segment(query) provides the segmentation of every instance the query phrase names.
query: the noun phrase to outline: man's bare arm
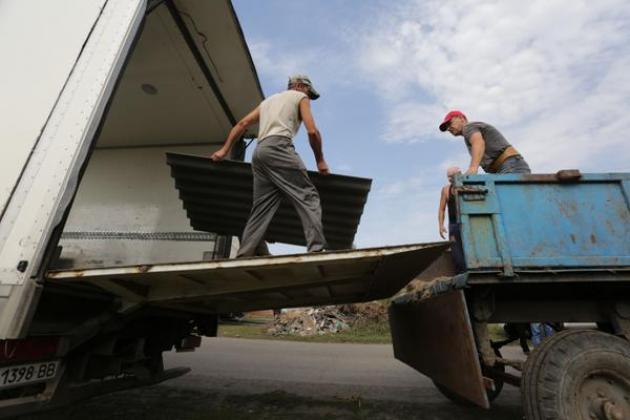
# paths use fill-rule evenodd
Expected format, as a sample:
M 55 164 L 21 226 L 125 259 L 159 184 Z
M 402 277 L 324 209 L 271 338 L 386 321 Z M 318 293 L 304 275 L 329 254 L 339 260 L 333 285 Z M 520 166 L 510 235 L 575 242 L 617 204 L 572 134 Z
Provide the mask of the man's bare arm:
M 317 165 L 317 168 L 319 172 L 326 174 L 330 173 L 328 166 L 323 155 L 321 135 L 315 124 L 314 118 L 313 118 L 310 106 L 310 101 L 307 97 L 300 101 L 299 108 L 301 118 L 304 123 L 309 138 L 309 142 L 314 154 Z
M 445 212 L 449 193 L 450 185 L 442 187 L 438 214 L 438 218 L 439 230 L 440 236 L 444 239 L 446 239 L 446 234 L 447 232 L 444 226 Z
M 466 170 L 466 175 L 475 174 L 478 172 L 481 160 L 484 154 L 485 150 L 485 141 L 482 136 L 480 132 L 477 132 L 472 135 L 470 140 L 471 146 L 471 160 L 470 165 L 467 171 Z
M 235 141 L 243 136 L 249 126 L 259 121 L 260 115 L 259 107 L 257 107 L 237 123 L 231 130 L 223 146 L 211 155 L 211 159 L 214 161 L 220 161 L 228 155 Z

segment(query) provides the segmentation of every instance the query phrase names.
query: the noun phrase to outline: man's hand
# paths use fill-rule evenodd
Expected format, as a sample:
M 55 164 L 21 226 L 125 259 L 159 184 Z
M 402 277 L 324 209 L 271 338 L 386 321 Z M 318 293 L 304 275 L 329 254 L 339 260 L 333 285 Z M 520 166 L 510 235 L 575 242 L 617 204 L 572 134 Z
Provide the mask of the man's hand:
M 329 168 L 327 164 L 324 160 L 320 160 L 322 161 L 317 162 L 317 168 L 320 173 L 325 174 L 330 174 L 330 172 Z
M 469 167 L 467 171 L 466 170 L 465 175 L 473 175 L 478 173 L 479 167 Z
M 213 153 L 210 157 L 213 161 L 217 162 L 225 158 L 227 154 L 227 151 L 222 148 L 217 151 Z
M 443 238 L 441 239 L 446 239 L 446 237 L 447 233 L 448 233 L 446 228 L 442 225 L 439 230 L 440 232 L 440 236 Z

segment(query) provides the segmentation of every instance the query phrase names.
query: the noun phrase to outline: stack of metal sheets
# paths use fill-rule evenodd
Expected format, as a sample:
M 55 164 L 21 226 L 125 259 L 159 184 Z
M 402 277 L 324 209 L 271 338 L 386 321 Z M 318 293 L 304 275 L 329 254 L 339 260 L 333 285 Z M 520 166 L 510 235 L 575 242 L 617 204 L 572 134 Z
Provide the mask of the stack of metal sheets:
M 217 233 L 223 235 L 240 236 L 250 213 L 252 202 L 253 176 L 250 163 L 231 161 L 213 162 L 207 157 L 171 153 L 167 153 L 167 161 L 192 227 L 197 230 Z M 355 236 L 371 185 L 371 179 L 337 175 L 324 175 L 309 170 L 308 174 L 320 194 L 323 214 L 323 225 L 329 249 L 348 249 L 352 247 Z M 305 240 L 300 219 L 290 202 L 284 200 L 273 220 L 264 239 L 270 242 L 279 242 L 298 245 L 305 245 Z

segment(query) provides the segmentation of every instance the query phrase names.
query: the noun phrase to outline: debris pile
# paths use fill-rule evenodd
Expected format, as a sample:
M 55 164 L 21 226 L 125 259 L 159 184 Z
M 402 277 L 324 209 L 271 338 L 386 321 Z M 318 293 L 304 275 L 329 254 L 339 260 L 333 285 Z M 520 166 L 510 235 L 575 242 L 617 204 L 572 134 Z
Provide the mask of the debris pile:
M 354 326 L 363 325 L 373 322 L 382 322 L 387 320 L 387 307 L 384 303 L 376 302 L 336 306 L 327 306 L 312 308 L 290 309 L 276 315 L 274 319 L 274 325 L 266 331 L 270 335 L 292 335 L 307 336 L 337 333 L 349 329 Z
M 352 326 L 361 326 L 373 323 L 387 323 L 388 319 L 388 309 L 389 301 L 375 301 L 373 302 L 362 303 L 343 305 L 339 308 L 343 313 L 350 317 Z
M 297 335 L 302 336 L 321 335 L 329 333 L 336 333 L 350 328 L 349 321 L 339 310 L 337 306 L 324 306 L 326 307 L 295 309 L 284 311 L 275 317 L 273 326 L 267 332 L 272 335 Z

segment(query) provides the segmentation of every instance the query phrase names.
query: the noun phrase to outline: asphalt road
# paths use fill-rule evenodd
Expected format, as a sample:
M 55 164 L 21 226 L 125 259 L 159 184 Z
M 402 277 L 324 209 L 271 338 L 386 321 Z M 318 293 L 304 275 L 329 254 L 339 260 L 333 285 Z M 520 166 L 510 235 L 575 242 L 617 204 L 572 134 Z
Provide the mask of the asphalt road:
M 338 344 L 217 338 L 204 340 L 203 345 L 193 353 L 169 353 L 165 359 L 166 367 L 187 366 L 193 368 L 190 374 L 169 382 L 169 386 L 198 390 L 205 389 L 227 394 L 250 395 L 280 391 L 303 397 L 325 400 L 354 400 L 373 401 L 381 403 L 394 402 L 416 407 L 419 419 L 451 419 L 455 413 L 462 419 L 521 419 L 520 394 L 517 388 L 506 385 L 502 394 L 496 399 L 492 411 L 469 409 L 462 418 L 462 407 L 456 406 L 440 394 L 429 379 L 394 358 L 391 345 Z M 517 348 L 507 348 L 507 356 L 517 352 Z
M 441 402 L 445 399 L 434 388 L 430 380 L 394 358 L 391 345 L 314 343 L 223 338 L 204 340 L 202 347 L 191 353 L 167 353 L 165 359 L 165 367 L 187 366 L 193 368 L 190 374 L 169 382 L 169 385 L 194 388 L 207 387 L 219 390 L 236 390 L 247 393 L 280 390 L 304 396 L 325 397 L 350 397 L 359 394 L 364 398 L 402 401 L 414 403 Z M 513 404 L 518 404 L 519 394 L 515 392 L 505 398 Z
M 193 369 L 191 373 L 158 385 L 102 396 L 62 409 L 27 417 L 33 420 L 110 420 L 114 419 L 189 420 L 216 419 L 226 420 L 283 419 L 291 420 L 346 419 L 394 420 L 399 419 L 444 420 L 518 420 L 522 419 L 519 390 L 507 385 L 490 410 L 458 406 L 448 400 L 437 391 L 430 380 L 393 358 L 391 345 L 331 344 L 222 338 L 204 339 L 202 347 L 191 353 L 166 353 L 165 367 L 189 366 Z M 507 350 L 508 356 L 515 356 L 517 349 Z

